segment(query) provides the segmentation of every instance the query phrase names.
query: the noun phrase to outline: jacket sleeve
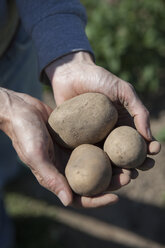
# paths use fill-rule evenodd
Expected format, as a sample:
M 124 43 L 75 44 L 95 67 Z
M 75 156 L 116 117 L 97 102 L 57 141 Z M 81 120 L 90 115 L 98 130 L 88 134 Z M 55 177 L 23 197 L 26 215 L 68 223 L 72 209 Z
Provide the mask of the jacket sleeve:
M 42 75 L 42 72 L 45 67 L 54 60 L 63 56 L 69 53 L 77 51 L 87 51 L 93 55 L 93 53 L 88 40 L 85 33 L 85 27 L 87 19 L 86 14 L 84 7 L 80 4 L 79 0 L 17 0 L 17 7 L 18 7 L 21 19 L 26 30 L 31 37 L 37 50 L 39 70 L 40 75 Z

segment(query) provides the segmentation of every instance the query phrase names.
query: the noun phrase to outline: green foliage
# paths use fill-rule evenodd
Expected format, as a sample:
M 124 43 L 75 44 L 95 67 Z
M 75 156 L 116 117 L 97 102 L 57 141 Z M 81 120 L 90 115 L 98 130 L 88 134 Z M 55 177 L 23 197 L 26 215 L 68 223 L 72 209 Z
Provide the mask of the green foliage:
M 163 142 L 165 142 L 165 127 L 161 129 L 157 135 L 157 137 L 156 137 L 158 141 Z
M 121 1 L 123 0 L 81 0 L 87 10 L 88 17 L 87 34 L 95 54 L 97 64 L 98 64 L 109 70 L 118 76 L 134 84 L 138 92 L 156 92 L 159 88 L 160 81 L 165 77 L 164 69 L 165 61 L 165 0 L 141 0 L 137 1 L 127 0 Z

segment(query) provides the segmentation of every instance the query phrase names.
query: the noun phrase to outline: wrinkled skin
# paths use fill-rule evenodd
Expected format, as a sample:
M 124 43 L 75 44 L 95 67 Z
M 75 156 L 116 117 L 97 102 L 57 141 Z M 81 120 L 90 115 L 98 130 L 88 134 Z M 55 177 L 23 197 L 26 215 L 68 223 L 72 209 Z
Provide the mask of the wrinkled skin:
M 1 109 L 0 122 L 0 128 L 11 138 L 13 145 L 21 160 L 28 165 L 40 184 L 57 195 L 65 206 L 70 205 L 78 207 L 78 206 L 91 208 L 92 207 L 98 207 L 115 203 L 118 199 L 117 195 L 108 192 L 116 190 L 129 183 L 133 179 L 137 177 L 138 172 L 135 170 L 120 169 L 114 166 L 112 181 L 106 193 L 96 197 L 81 197 L 73 194 L 63 174 L 64 168 L 69 156 L 69 151 L 54 144 L 47 129 L 47 121 L 52 109 L 42 102 L 28 95 L 7 90 L 0 88 L 0 105 Z M 157 142 L 152 145 L 152 137 L 149 125 L 149 116 L 148 112 L 137 96 L 132 86 L 102 68 L 95 65 L 92 60 L 89 54 L 80 51 L 79 53 L 68 55 L 52 63 L 46 68 L 46 72 L 52 84 L 55 98 L 57 105 L 61 104 L 62 102 L 75 96 L 87 92 L 99 92 L 107 95 L 116 106 L 119 113 L 119 120 L 118 125 L 125 124 L 133 125 L 132 118 L 137 129 L 147 141 L 149 153 L 156 154 L 160 151 L 160 146 Z M 154 160 L 147 159 L 141 169 L 146 170 L 154 166 Z

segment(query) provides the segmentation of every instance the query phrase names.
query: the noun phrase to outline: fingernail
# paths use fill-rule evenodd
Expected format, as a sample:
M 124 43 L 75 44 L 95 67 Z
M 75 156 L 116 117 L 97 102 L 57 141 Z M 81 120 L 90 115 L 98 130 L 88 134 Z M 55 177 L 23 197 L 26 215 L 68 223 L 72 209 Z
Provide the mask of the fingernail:
M 152 134 L 150 128 L 147 128 L 147 135 L 149 140 L 152 140 Z
M 154 140 L 155 141 L 150 142 L 148 149 L 149 149 L 149 153 L 152 155 L 155 155 L 159 153 L 161 149 L 161 145 L 158 141 Z
M 63 190 L 59 192 L 58 196 L 61 201 L 62 202 L 64 206 L 66 206 L 70 203 L 69 202 L 66 192 Z

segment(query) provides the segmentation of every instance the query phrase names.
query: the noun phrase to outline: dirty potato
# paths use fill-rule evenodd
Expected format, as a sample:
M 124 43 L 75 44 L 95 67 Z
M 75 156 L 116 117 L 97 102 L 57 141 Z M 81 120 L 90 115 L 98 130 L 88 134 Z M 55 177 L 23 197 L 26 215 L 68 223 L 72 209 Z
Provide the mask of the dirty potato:
M 100 141 L 106 137 L 113 128 L 118 118 L 118 114 L 116 109 L 111 102 L 108 97 L 102 94 L 98 93 L 85 93 L 66 101 L 55 109 L 51 114 L 48 121 L 50 130 L 56 141 L 60 144 L 68 148 L 72 149 L 82 144 L 94 144 Z
M 107 188 L 109 186 L 112 174 L 112 170 L 110 161 L 108 157 L 104 151 L 96 146 L 88 144 L 83 144 L 74 149 L 72 153 L 65 169 L 65 174 L 67 179 L 70 186 L 74 192 L 80 195 L 87 196 L 93 196 L 101 193 L 105 191 Z
M 128 126 L 122 126 L 113 130 L 109 135 L 106 140 L 104 144 L 104 150 L 108 155 L 111 161 L 116 165 L 120 167 L 127 168 L 135 168 L 143 164 L 144 161 L 147 155 L 147 146 L 145 141 L 141 135 L 133 128 Z

